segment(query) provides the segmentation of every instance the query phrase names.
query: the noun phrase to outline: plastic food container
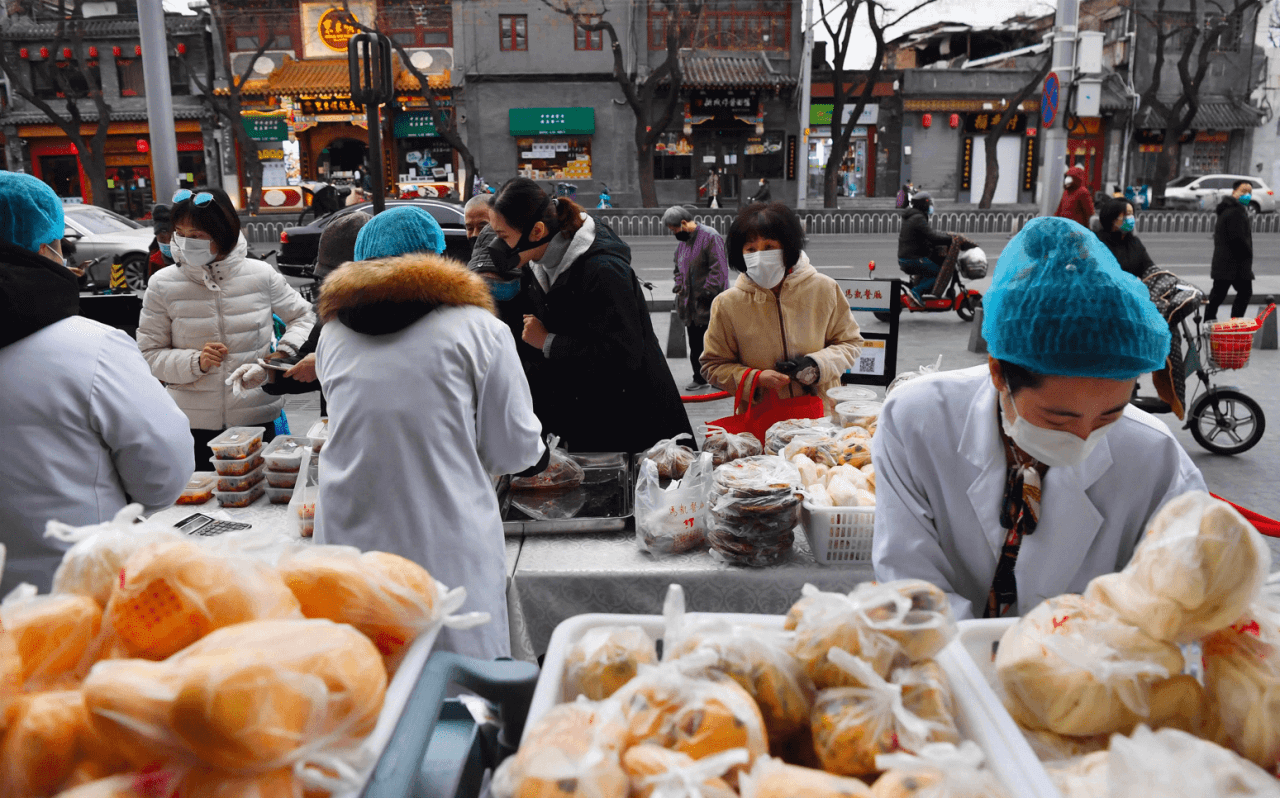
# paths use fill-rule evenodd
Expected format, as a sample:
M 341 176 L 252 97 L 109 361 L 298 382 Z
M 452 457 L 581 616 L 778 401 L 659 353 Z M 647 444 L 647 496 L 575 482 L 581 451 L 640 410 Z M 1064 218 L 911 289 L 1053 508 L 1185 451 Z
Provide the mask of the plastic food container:
M 835 412 L 841 424 L 845 427 L 851 427 L 855 426 L 869 428 L 877 423 L 883 406 L 882 402 L 868 401 L 852 401 L 836 405 Z
M 211 440 L 209 444 L 215 457 L 226 460 L 244 459 L 261 447 L 265 430 L 261 427 L 233 427 L 226 430 Z
M 315 423 L 308 431 L 307 436 L 311 441 L 313 451 L 319 453 L 322 449 L 329 435 L 329 419 L 325 416 Z
M 217 498 L 220 505 L 225 508 L 242 508 L 250 505 L 265 494 L 265 486 L 259 482 L 246 489 L 237 491 L 228 491 L 214 490 L 214 494 Z
M 827 396 L 836 403 L 851 402 L 875 402 L 878 397 L 875 390 L 867 387 L 848 385 L 840 385 L 827 390 Z
M 181 505 L 204 504 L 213 498 L 213 493 L 217 478 L 217 474 L 210 472 L 196 472 L 192 476 L 183 492 L 175 503 Z
M 286 472 L 297 472 L 300 468 L 308 447 L 312 444 L 309 438 L 298 436 L 281 436 L 276 438 L 261 452 L 269 471 Z
M 244 476 L 265 462 L 259 453 L 250 457 L 239 459 L 230 459 L 210 458 L 216 472 L 219 476 Z
M 263 481 L 264 467 L 260 466 L 241 476 L 218 476 L 217 490 L 221 492 L 244 492 Z
M 269 488 L 284 489 L 293 489 L 298 478 L 298 471 L 288 472 L 272 471 L 269 467 L 264 473 Z
M 280 487 L 282 488 L 273 487 L 268 484 L 266 488 L 266 493 L 271 504 L 289 504 L 292 498 L 295 488 L 291 485 L 287 487 Z

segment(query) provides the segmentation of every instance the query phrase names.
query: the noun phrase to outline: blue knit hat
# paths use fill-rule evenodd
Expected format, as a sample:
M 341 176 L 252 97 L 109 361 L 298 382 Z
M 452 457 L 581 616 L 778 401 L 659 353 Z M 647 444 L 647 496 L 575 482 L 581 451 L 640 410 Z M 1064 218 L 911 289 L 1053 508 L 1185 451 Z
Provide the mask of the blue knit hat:
M 40 246 L 62 239 L 64 235 L 64 215 L 61 200 L 48 185 L 31 175 L 0 170 L 0 240 L 33 252 L 39 251 Z
M 992 358 L 1009 361 L 1038 374 L 1125 380 L 1163 367 L 1170 350 L 1171 337 L 1169 326 L 1150 299 L 1149 291 L 1138 278 L 1124 272 L 1108 249 L 1085 227 L 1064 218 L 1036 218 L 1027 223 L 1005 248 L 998 261 L 989 293 L 983 299 L 983 334 Z
M 401 205 L 386 210 L 377 215 L 360 229 L 355 245 L 354 258 L 358 261 L 386 258 L 417 252 L 441 253 L 446 249 L 443 230 L 430 213 L 419 207 L 408 205 Z

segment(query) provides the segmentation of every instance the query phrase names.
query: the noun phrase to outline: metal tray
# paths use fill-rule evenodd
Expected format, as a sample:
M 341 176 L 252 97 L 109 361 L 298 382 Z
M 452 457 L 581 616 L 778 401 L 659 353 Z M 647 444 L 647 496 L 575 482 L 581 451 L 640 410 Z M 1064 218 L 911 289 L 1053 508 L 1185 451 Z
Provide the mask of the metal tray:
M 582 486 L 568 491 L 511 491 L 509 477 L 503 477 L 496 486 L 506 535 L 533 534 L 551 534 L 623 531 L 627 529 L 634 514 L 634 484 L 631 464 L 626 453 L 583 453 L 569 455 L 584 468 L 585 476 Z M 539 519 L 521 509 L 518 504 L 532 502 L 556 513 L 564 513 L 562 518 Z

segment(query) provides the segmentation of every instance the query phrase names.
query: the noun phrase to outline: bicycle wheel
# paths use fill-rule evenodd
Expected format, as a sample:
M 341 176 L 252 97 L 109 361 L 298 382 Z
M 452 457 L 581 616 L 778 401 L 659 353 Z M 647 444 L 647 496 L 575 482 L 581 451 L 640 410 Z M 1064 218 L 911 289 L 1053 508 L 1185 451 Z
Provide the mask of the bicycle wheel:
M 1249 450 L 1260 441 L 1265 431 L 1265 416 L 1259 404 L 1244 393 L 1231 389 L 1212 389 L 1195 402 L 1189 415 L 1188 424 L 1192 435 L 1199 444 L 1210 452 L 1227 455 L 1235 455 Z

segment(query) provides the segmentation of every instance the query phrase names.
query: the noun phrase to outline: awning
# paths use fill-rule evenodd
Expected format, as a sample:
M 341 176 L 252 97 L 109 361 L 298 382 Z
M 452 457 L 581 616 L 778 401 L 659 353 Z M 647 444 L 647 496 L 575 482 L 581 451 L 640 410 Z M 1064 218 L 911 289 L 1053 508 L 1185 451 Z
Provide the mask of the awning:
M 1263 112 L 1242 102 L 1210 102 L 1200 104 L 1190 126 L 1194 130 L 1231 130 L 1258 127 L 1263 117 Z M 1160 129 L 1166 125 L 1162 115 L 1152 108 L 1146 107 L 1140 111 L 1137 118 L 1139 127 Z
M 509 108 L 510 133 L 517 136 L 536 135 L 594 134 L 594 108 L 586 107 L 564 107 L 560 108 Z
M 795 77 L 778 71 L 764 53 L 758 53 L 753 56 L 699 56 L 680 54 L 680 63 L 683 87 L 688 89 L 735 88 L 773 89 L 795 86 L 797 82 Z

